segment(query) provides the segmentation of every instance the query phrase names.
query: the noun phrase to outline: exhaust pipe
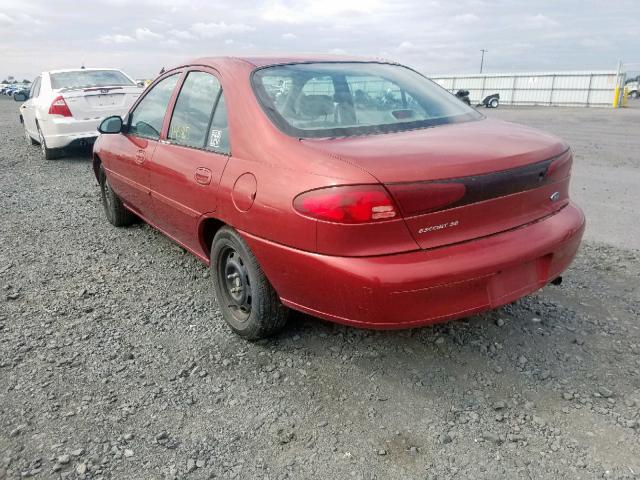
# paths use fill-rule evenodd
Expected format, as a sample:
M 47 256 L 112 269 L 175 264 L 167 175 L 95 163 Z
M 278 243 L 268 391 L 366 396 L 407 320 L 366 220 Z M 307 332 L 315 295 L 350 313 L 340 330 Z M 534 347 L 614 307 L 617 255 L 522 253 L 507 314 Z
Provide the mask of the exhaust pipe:
M 558 276 L 550 282 L 552 285 L 556 285 L 557 286 L 561 285 L 563 280 L 562 276 Z

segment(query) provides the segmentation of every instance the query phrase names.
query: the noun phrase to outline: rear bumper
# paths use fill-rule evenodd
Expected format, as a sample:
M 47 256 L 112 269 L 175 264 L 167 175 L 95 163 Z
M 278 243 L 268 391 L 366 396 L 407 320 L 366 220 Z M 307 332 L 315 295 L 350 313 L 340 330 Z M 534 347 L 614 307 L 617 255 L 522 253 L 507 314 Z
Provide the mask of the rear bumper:
M 78 120 L 74 118 L 64 117 L 50 117 L 49 119 L 38 120 L 48 148 L 68 148 L 81 145 L 83 142 L 92 143 L 97 138 L 98 134 L 97 129 L 101 121 L 101 118 L 84 120 Z
M 561 274 L 569 265 L 577 252 L 585 227 L 585 219 L 581 210 L 572 203 L 558 212 L 541 220 L 510 231 L 450 246 L 394 255 L 371 257 L 334 257 L 305 252 L 269 242 L 247 234 L 243 235 L 284 304 L 294 309 L 336 322 L 361 327 L 385 329 L 414 327 L 436 323 L 473 314 L 512 302 L 539 289 Z

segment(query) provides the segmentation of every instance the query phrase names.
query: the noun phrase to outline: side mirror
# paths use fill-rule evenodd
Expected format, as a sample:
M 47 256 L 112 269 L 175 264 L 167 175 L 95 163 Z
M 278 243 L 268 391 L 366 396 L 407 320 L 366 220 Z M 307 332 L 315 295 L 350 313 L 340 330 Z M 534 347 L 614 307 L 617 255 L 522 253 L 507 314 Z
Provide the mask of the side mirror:
M 104 119 L 98 127 L 98 131 L 103 134 L 114 134 L 121 133 L 123 128 L 123 119 L 119 116 L 111 116 Z
M 28 97 L 25 93 L 21 92 L 14 94 L 14 100 L 19 102 L 23 102 L 27 100 L 28 98 Z

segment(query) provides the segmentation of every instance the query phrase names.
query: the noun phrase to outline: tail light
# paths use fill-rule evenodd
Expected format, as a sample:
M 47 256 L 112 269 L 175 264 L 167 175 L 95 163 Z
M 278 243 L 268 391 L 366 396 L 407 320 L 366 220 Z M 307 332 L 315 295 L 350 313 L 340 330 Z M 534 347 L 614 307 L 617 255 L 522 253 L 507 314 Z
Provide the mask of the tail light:
M 387 186 L 401 207 L 404 215 L 410 216 L 428 213 L 443 209 L 461 200 L 465 195 L 466 191 L 466 187 L 463 183 L 449 182 L 424 182 L 420 183 L 396 184 Z
M 293 204 L 295 210 L 303 215 L 320 220 L 337 223 L 354 224 L 367 223 L 386 220 L 394 218 L 398 215 L 394 204 L 384 187 L 377 185 L 360 185 L 356 186 L 342 186 L 323 188 L 302 193 L 295 198 Z
M 566 152 L 552 161 L 547 170 L 544 177 L 546 181 L 551 182 L 564 179 L 568 176 L 571 170 L 572 164 L 572 155 L 570 151 Z
M 72 115 L 70 110 L 66 102 L 62 96 L 58 96 L 52 102 L 48 113 L 52 115 L 60 115 L 64 117 L 71 117 Z

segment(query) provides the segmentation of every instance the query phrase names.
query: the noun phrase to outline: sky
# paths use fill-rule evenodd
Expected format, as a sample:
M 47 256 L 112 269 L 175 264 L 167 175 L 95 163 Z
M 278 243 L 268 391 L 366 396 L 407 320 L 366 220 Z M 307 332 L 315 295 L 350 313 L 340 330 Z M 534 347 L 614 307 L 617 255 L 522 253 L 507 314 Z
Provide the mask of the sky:
M 619 59 L 625 62 L 640 62 L 640 21 L 638 0 L 605 1 L 601 0 L 341 0 L 87 0 L 0 0 L 0 80 L 9 76 L 32 79 L 41 71 L 80 66 L 121 68 L 135 78 L 153 78 L 162 67 L 169 67 L 199 56 L 311 53 L 359 55 L 396 60 L 429 74 L 460 73 L 478 73 L 482 49 L 486 49 L 485 72 L 592 70 L 615 70 Z

